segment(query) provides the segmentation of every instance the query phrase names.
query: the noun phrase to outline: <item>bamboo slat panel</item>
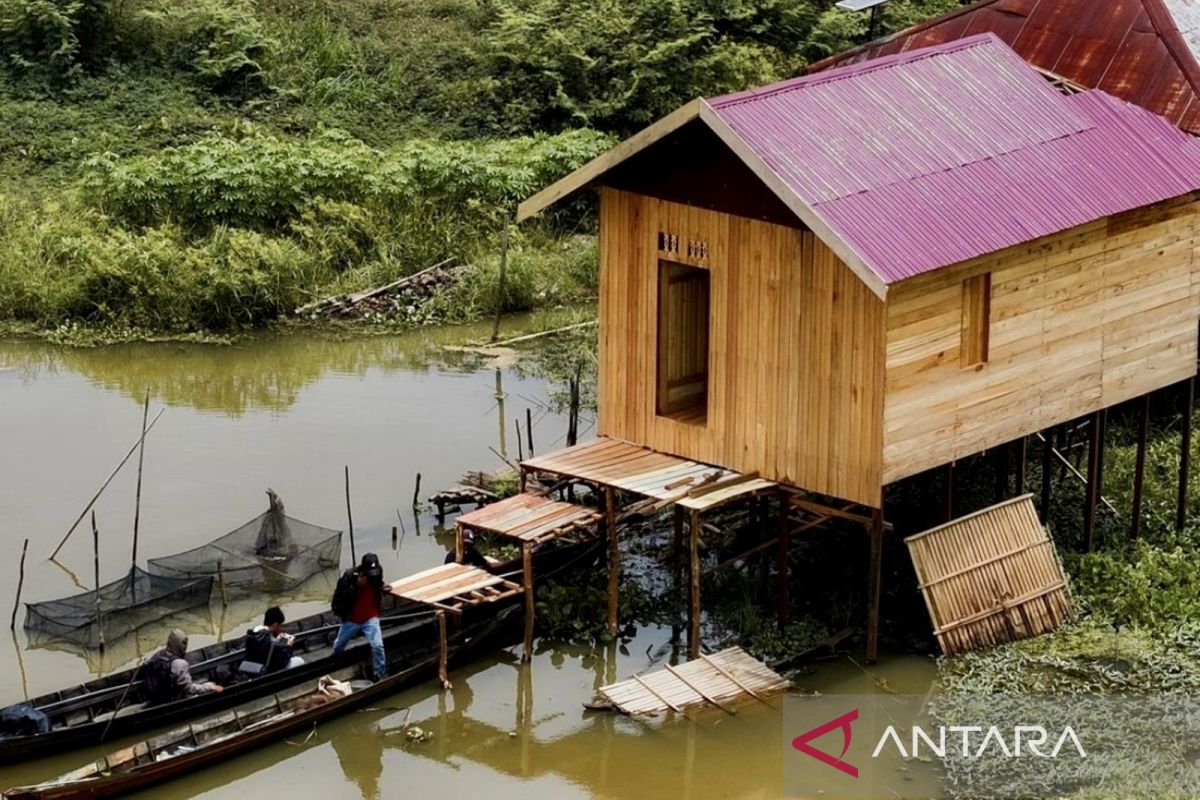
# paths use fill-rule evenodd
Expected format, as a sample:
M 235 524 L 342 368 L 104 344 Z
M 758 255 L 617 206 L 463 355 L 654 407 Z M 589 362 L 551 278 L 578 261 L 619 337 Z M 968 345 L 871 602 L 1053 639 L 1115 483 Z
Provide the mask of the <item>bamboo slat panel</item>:
M 737 647 L 731 647 L 669 669 L 664 669 L 601 687 L 599 692 L 620 711 L 630 714 L 650 714 L 675 709 L 681 710 L 709 704 L 718 705 L 755 696 L 762 698 L 789 688 L 790 682 Z
M 748 494 L 770 490 L 778 486 L 774 482 L 756 478 L 735 483 L 689 498 L 689 491 L 702 489 L 707 484 L 717 484 L 743 477 L 738 472 L 658 452 L 626 442 L 602 436 L 586 443 L 522 461 L 522 467 L 533 471 L 553 473 L 634 493 L 659 500 L 675 502 L 689 509 L 704 510 Z M 459 518 L 463 521 L 498 504 L 494 504 Z
M 575 533 L 595 524 L 603 515 L 594 509 L 565 502 L 557 501 L 543 495 L 527 492 L 501 500 L 460 516 L 457 522 L 460 526 L 525 542 L 540 543 L 568 533 Z
M 435 606 L 457 609 L 468 606 L 495 601 L 521 593 L 523 586 L 470 565 L 452 563 L 435 567 L 406 577 L 391 583 L 388 588 L 392 594 L 412 601 Z
M 1074 614 L 1069 589 L 1054 546 L 1038 518 L 1031 495 L 1023 495 L 905 539 L 908 546 L 939 643 L 946 654 L 954 654 L 1036 636 L 1053 630 Z

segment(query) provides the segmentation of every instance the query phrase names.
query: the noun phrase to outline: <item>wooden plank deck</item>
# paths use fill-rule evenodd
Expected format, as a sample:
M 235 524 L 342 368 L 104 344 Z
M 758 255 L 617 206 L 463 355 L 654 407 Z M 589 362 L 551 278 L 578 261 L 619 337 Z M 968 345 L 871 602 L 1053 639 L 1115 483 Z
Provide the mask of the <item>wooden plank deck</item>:
M 523 589 L 521 585 L 473 566 L 452 563 L 431 568 L 391 583 L 388 588 L 392 594 L 412 601 L 438 607 L 459 610 L 464 607 L 495 601 L 520 593 Z
M 1024 495 L 906 538 L 907 543 L 939 643 L 945 653 L 952 654 L 1035 636 L 1053 630 L 1074 614 L 1066 580 L 1054 546 L 1038 518 L 1031 495 Z
M 565 535 L 587 530 L 602 518 L 603 514 L 595 509 L 560 501 L 532 492 L 526 492 L 496 502 L 460 516 L 456 522 L 461 527 L 526 542 L 539 543 Z
M 775 488 L 776 483 L 755 477 L 744 476 L 738 472 L 662 453 L 612 438 L 600 437 L 586 443 L 522 461 L 521 467 L 529 471 L 551 473 L 606 486 L 667 502 L 673 502 L 692 510 L 703 511 L 746 495 Z M 712 491 L 705 492 L 704 487 L 715 486 Z
M 669 667 L 602 687 L 599 692 L 620 711 L 630 714 L 651 714 L 669 710 L 682 711 L 692 707 L 711 705 L 729 711 L 728 704 L 741 699 L 755 698 L 759 700 L 790 687 L 790 682 L 738 647 L 731 647 L 716 653 L 702 656 L 677 667 Z

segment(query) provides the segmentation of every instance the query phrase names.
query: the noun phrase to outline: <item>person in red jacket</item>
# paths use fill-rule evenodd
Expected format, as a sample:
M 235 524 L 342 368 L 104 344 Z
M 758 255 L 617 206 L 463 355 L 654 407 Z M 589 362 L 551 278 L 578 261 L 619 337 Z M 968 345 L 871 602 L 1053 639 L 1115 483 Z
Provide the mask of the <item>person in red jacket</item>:
M 358 567 L 345 573 L 339 583 L 335 596 L 335 610 L 343 619 L 333 646 L 333 655 L 341 653 L 355 635 L 362 634 L 372 649 L 374 677 L 377 682 L 386 676 L 387 661 L 379 618 L 381 612 L 383 589 L 383 570 L 375 553 L 366 553 Z M 349 594 L 344 591 L 353 581 L 353 602 L 340 607 L 338 595 Z

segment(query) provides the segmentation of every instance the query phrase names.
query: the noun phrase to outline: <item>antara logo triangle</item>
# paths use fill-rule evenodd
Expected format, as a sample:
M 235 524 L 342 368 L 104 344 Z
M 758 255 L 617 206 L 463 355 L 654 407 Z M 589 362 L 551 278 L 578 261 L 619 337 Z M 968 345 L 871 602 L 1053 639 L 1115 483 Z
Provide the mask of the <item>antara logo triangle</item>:
M 858 768 L 842 760 L 851 744 L 852 731 L 851 724 L 860 716 L 857 708 L 797 736 L 792 742 L 792 746 L 797 750 L 855 778 L 859 776 Z M 809 743 L 836 729 L 841 729 L 843 737 L 843 744 L 840 755 L 835 756 L 814 747 Z

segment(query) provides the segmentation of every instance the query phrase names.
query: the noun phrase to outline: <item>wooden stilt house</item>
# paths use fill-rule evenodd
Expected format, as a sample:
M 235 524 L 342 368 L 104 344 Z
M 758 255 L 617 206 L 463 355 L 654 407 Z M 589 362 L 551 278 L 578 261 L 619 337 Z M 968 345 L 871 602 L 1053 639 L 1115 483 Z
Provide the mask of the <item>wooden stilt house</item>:
M 985 34 L 736 94 L 691 102 L 520 205 L 518 218 L 527 218 L 574 191 L 600 188 L 600 434 L 879 509 L 886 484 L 1145 393 L 1195 374 L 1200 285 L 1196 255 L 1200 144 L 1160 117 L 1099 91 L 1064 94 L 993 35 Z

